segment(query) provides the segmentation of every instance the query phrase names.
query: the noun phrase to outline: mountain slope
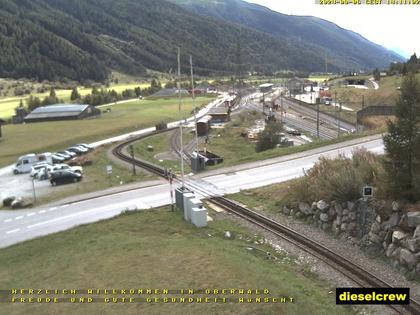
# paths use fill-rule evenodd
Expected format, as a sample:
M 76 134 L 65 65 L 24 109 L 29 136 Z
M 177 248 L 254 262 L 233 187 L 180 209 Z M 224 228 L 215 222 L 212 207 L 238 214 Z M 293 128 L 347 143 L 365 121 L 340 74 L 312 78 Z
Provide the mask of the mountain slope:
M 243 31 L 236 25 L 194 14 L 174 4 L 161 0 L 71 0 L 0 0 L 0 77 L 33 77 L 52 80 L 64 77 L 81 81 L 86 79 L 103 80 L 111 69 L 133 74 L 144 74 L 146 68 L 161 71 L 168 71 L 176 66 L 176 50 L 180 45 L 184 57 L 183 64 L 187 65 L 187 54 L 193 54 L 197 73 L 208 74 L 213 72 L 224 74 L 231 73 L 237 60 L 235 50 L 240 35 L 242 48 L 240 63 L 270 70 L 287 69 L 313 71 L 322 68 L 322 58 L 309 51 L 302 51 L 298 45 L 291 46 L 284 43 L 270 35 L 250 29 Z
M 212 0 L 177 1 L 187 8 L 162 0 L 0 0 L 0 77 L 28 77 L 40 80 L 59 80 L 66 78 L 81 81 L 89 79 L 104 81 L 112 69 L 131 74 L 145 74 L 147 69 L 167 72 L 176 67 L 176 49 L 181 46 L 185 71 L 188 66 L 188 54 L 193 55 L 196 72 L 200 74 L 219 74 L 228 75 L 235 71 L 273 71 L 281 70 L 320 71 L 324 69 L 325 57 L 317 45 L 303 34 L 313 24 L 330 24 L 319 19 L 290 17 L 279 15 L 263 7 L 255 6 L 236 0 L 221 0 L 216 2 L 241 11 L 236 15 L 240 21 L 235 20 L 233 12 L 223 12 Z M 330 70 L 357 69 L 378 66 L 379 61 L 387 64 L 393 57 L 377 53 L 378 47 L 367 54 L 351 55 L 340 50 L 334 51 L 334 62 Z M 324 29 L 322 45 L 333 47 L 338 33 L 342 35 L 341 45 L 348 45 L 354 51 L 360 50 L 357 46 L 372 47 L 371 43 L 348 31 L 336 32 L 323 25 Z M 299 25 L 286 34 L 278 26 L 282 23 Z M 207 16 L 202 15 L 203 8 L 208 9 Z M 267 32 L 278 28 L 278 32 Z M 287 20 L 279 20 L 279 16 Z
M 367 40 L 357 33 L 341 28 L 335 24 L 319 18 L 307 16 L 297 16 L 287 15 L 272 11 L 265 7 L 240 0 L 170 0 L 193 12 L 232 22 L 267 33 L 292 46 L 303 45 L 307 50 L 311 50 L 323 58 L 328 57 L 332 65 L 343 70 L 352 70 L 380 68 L 388 67 L 391 62 L 404 60 L 399 55 Z

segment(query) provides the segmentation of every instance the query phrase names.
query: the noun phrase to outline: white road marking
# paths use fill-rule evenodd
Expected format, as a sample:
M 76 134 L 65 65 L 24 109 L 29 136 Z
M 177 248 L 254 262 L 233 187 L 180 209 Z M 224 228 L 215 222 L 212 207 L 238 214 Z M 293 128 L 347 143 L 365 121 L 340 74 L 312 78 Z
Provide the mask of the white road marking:
M 46 213 L 46 210 L 41 210 L 37 213 L 43 214 L 41 213 Z
M 19 220 L 23 219 L 23 216 L 19 216 L 15 218 L 15 220 Z
M 27 217 L 29 217 L 34 215 L 37 214 L 33 212 L 28 214 L 27 213 Z
M 6 234 L 9 234 L 14 233 L 20 231 L 20 228 L 16 229 L 10 231 L 7 231 Z
M 12 219 L 7 219 L 3 221 L 6 223 L 8 223 L 12 221 Z

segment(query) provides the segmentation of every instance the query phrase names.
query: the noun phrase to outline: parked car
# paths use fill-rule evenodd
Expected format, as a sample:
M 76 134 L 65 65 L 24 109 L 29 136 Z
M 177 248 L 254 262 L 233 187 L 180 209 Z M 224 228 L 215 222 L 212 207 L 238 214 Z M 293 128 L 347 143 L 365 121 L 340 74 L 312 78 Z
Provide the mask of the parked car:
M 66 159 L 63 157 L 59 155 L 53 154 L 52 157 L 52 161 L 54 164 L 57 163 L 61 163 L 65 161 Z
M 77 144 L 76 146 L 82 147 L 88 149 L 89 151 L 94 149 L 93 147 L 87 144 L 83 143 L 81 144 Z
M 84 154 L 88 152 L 88 149 L 78 146 L 73 146 L 66 149 L 69 151 L 74 152 L 78 155 L 80 155 Z
M 57 164 L 52 167 L 51 172 L 53 172 L 61 170 L 68 170 L 76 173 L 83 174 L 83 167 L 79 166 L 70 166 L 66 164 Z
M 82 174 L 74 172 L 67 170 L 57 170 L 59 171 L 55 171 L 50 174 L 51 176 L 50 181 L 53 186 L 60 185 L 58 184 L 70 183 L 74 182 L 75 183 L 81 181 L 83 177 Z
M 16 164 L 13 168 L 13 173 L 16 175 L 22 173 L 30 173 L 32 169 L 32 165 L 33 166 L 41 162 L 52 164 L 53 162 L 51 153 L 47 152 L 46 153 L 40 154 L 29 154 L 19 157 Z
M 35 165 L 33 165 L 31 171 L 30 176 L 34 178 L 35 179 L 42 179 L 40 175 L 43 175 L 43 173 L 46 173 L 51 170 L 52 166 L 50 164 L 44 163 L 39 163 Z
M 69 150 L 65 150 L 63 151 L 58 152 L 61 153 L 65 153 L 71 156 L 71 157 L 75 157 L 77 154 L 75 152 L 67 151 Z
M 64 152 L 58 152 L 54 153 L 54 154 L 62 157 L 66 159 L 64 160 L 68 160 L 72 158 L 72 156 Z

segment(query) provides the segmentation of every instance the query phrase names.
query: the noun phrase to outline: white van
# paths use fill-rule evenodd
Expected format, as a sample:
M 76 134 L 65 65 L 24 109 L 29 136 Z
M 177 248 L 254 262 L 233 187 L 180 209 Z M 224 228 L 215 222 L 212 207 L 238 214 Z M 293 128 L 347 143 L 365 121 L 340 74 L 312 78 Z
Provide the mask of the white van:
M 41 162 L 46 163 L 51 165 L 53 164 L 52 160 L 52 156 L 51 153 L 45 153 L 41 154 L 30 154 L 19 157 L 16 164 L 13 169 L 13 173 L 15 174 L 30 173 L 34 165 Z

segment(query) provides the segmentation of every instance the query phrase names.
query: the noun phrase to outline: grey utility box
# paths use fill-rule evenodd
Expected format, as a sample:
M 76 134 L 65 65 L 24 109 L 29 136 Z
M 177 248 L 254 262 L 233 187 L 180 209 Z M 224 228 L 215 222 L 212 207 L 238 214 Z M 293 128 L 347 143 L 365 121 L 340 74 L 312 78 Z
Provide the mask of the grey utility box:
M 204 157 L 200 155 L 196 155 L 196 156 L 191 157 L 191 168 L 194 173 L 197 173 L 204 170 L 206 165 L 206 162 Z
M 199 207 L 201 208 L 192 208 L 191 215 L 191 221 L 195 226 L 199 228 L 208 226 L 207 225 L 207 209 L 203 207 Z
M 191 205 L 190 200 L 191 200 L 195 198 L 195 194 L 191 192 L 184 192 L 183 196 L 184 200 L 183 204 L 184 206 L 183 211 L 184 215 L 184 219 L 187 221 L 189 221 L 191 220 L 190 215 L 191 210 L 190 205 Z
M 176 206 L 178 210 L 183 212 L 184 210 L 184 196 L 183 198 L 184 193 L 190 193 L 192 192 L 188 189 L 184 187 L 180 187 L 175 189 L 175 198 Z
M 191 215 L 193 207 L 194 208 L 199 208 L 203 206 L 203 203 L 197 198 L 195 197 L 191 199 L 185 204 L 184 205 L 185 212 L 187 217 L 188 217 L 188 220 L 191 220 Z

